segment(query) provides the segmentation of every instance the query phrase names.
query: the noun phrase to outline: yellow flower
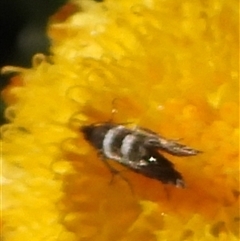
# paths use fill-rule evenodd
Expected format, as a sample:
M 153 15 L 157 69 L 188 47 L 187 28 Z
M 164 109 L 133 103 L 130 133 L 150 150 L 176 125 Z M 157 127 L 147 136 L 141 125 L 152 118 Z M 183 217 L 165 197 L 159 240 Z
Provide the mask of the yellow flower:
M 239 220 L 238 207 L 239 189 L 238 136 L 238 25 L 237 2 L 233 0 L 227 1 L 216 0 L 209 2 L 199 1 L 146 1 L 136 0 L 106 1 L 99 3 L 90 1 L 79 1 L 82 10 L 63 23 L 50 25 L 49 33 L 53 40 L 52 51 L 53 55 L 49 61 L 44 60 L 30 70 L 20 70 L 20 75 L 23 80 L 22 86 L 13 86 L 8 94 L 16 97 L 16 101 L 10 102 L 6 114 L 10 123 L 2 127 L 2 150 L 3 154 L 2 173 L 2 192 L 3 236 L 5 241 L 26 240 L 68 241 L 75 240 L 221 240 L 239 240 L 238 228 Z M 168 157 L 183 175 L 187 185 L 187 189 L 178 189 L 127 171 L 120 173 L 126 178 L 133 189 L 133 194 L 127 183 L 119 176 L 115 176 L 111 183 L 111 174 L 101 161 L 96 152 L 83 138 L 79 130 L 80 125 L 98 122 L 111 121 L 125 123 L 130 122 L 153 130 L 169 138 L 183 138 L 183 142 L 203 151 L 203 154 L 189 158 Z

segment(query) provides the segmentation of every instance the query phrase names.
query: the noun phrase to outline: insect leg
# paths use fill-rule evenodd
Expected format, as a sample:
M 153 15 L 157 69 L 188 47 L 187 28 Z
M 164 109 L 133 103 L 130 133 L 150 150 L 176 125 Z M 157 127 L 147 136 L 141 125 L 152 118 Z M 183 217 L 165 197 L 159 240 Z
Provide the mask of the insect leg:
M 116 169 L 111 165 L 109 163 L 107 159 L 103 157 L 101 158 L 106 167 L 109 169 L 112 175 L 110 182 L 110 184 L 112 184 L 114 179 L 115 175 L 119 175 L 128 185 L 132 193 L 134 193 L 133 190 L 133 189 L 130 183 L 127 178 L 126 178 L 122 175 L 121 175 L 120 171 Z
M 110 182 L 111 184 L 115 175 L 119 174 L 120 171 L 119 171 L 113 167 L 108 163 L 107 159 L 103 158 L 102 159 L 102 160 L 105 165 L 110 171 L 112 175 L 112 177 Z

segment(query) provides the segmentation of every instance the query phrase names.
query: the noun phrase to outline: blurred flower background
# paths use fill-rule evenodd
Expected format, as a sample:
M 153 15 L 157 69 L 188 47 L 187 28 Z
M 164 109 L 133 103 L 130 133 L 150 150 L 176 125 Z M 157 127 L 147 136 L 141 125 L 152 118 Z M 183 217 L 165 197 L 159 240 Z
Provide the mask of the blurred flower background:
M 53 15 L 57 10 L 67 2 L 66 0 L 57 0 L 51 1 L 35 0 L 31 1 L 23 0 L 16 1 L 12 0 L 0 0 L 0 68 L 6 65 L 16 65 L 24 67 L 30 67 L 32 56 L 37 53 L 42 53 L 49 54 L 50 40 L 47 34 L 47 25 L 49 21 L 49 17 Z M 0 75 L 0 86 L 1 90 L 6 86 L 9 81 L 9 76 L 4 75 Z M 5 107 L 3 99 L 1 97 L 0 112 L 0 123 L 5 122 L 3 114 Z

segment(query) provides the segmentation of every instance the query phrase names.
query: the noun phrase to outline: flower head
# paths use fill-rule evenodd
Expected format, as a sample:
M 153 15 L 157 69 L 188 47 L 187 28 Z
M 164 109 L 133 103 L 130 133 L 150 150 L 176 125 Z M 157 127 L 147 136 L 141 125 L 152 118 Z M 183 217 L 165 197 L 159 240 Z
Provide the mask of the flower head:
M 233 1 L 214 1 L 210 4 L 200 1 L 109 1 L 101 3 L 90 1 L 79 1 L 82 10 L 74 15 L 63 23 L 50 25 L 49 33 L 53 40 L 51 61 L 44 60 L 33 68 L 20 73 L 23 82 L 21 86 L 13 86 L 8 94 L 16 96 L 16 101 L 10 102 L 6 114 L 11 122 L 2 129 L 2 144 L 4 161 L 2 167 L 4 237 L 8 240 L 179 240 L 237 240 L 239 215 L 237 216 L 239 191 L 238 134 L 238 60 L 237 15 L 236 10 L 237 4 Z M 174 139 L 183 138 L 185 143 L 204 151 L 201 155 L 189 158 L 170 157 L 186 180 L 187 188 L 183 190 L 168 186 L 125 170 L 121 174 L 131 183 L 134 193 L 120 176 L 115 176 L 111 183 L 111 174 L 101 161 L 95 150 L 85 141 L 79 130 L 83 124 L 111 121 L 118 123 L 133 123 Z M 121 169 L 117 164 L 110 162 L 114 166 Z

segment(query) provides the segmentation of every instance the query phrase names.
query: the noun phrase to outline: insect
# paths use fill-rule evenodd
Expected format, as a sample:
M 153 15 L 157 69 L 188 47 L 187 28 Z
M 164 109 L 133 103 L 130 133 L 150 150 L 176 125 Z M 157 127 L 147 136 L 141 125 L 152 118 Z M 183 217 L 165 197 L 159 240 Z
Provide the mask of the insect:
M 184 188 L 185 184 L 181 174 L 176 170 L 174 169 L 174 165 L 159 152 L 163 151 L 176 156 L 194 156 L 201 152 L 173 140 L 167 139 L 148 129 L 136 127 L 130 128 L 125 125 L 105 122 L 107 123 L 99 123 L 82 126 L 81 129 L 85 139 L 96 149 L 103 158 L 103 159 L 112 172 L 117 172 L 107 161 L 107 159 L 115 160 L 133 171 L 141 174 L 150 178 L 158 180 L 165 184 L 172 184 L 178 187 Z

